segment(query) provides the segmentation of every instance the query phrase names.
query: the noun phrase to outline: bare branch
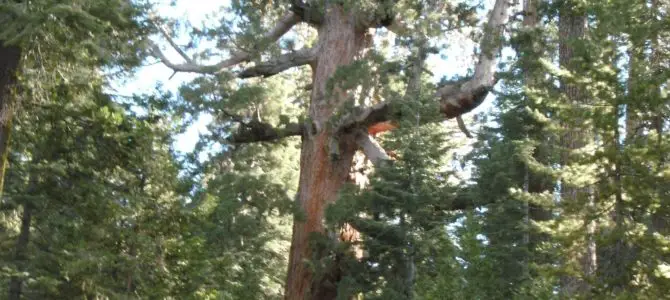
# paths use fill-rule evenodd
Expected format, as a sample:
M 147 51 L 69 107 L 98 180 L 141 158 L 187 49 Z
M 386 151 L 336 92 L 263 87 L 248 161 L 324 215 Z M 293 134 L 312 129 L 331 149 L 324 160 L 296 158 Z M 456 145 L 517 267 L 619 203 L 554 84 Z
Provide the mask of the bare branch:
M 172 38 L 164 34 L 164 35 L 172 47 L 183 56 L 186 61 L 185 63 L 172 63 L 155 43 L 152 47 L 152 52 L 167 66 L 177 72 L 188 72 L 210 74 L 222 73 L 225 69 L 243 62 L 249 61 L 251 57 L 251 53 L 246 51 L 236 51 L 232 53 L 229 58 L 215 64 L 205 65 L 195 63 L 184 57 L 185 53 L 178 47 Z M 276 41 L 301 20 L 299 16 L 290 11 L 288 14 L 281 18 L 274 28 L 261 37 L 260 44 Z
M 149 19 L 154 26 L 156 26 L 159 31 L 161 34 L 168 42 L 178 53 L 187 63 L 192 63 L 192 60 L 171 37 L 171 36 L 163 25 L 163 24 L 159 23 L 159 22 L 156 17 L 152 14 Z
M 282 55 L 272 61 L 261 63 L 237 73 L 237 77 L 241 78 L 260 77 L 258 76 L 267 77 L 277 74 L 290 68 L 304 65 L 313 62 L 316 57 L 316 51 L 312 48 L 305 48 L 300 50 Z

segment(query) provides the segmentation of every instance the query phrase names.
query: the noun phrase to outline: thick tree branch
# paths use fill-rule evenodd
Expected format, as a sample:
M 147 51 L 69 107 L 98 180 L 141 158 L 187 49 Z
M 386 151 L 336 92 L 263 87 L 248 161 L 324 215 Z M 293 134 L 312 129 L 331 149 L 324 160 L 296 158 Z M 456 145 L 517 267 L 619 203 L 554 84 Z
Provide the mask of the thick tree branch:
M 376 140 L 366 132 L 362 131 L 356 135 L 356 142 L 361 148 L 368 159 L 376 166 L 385 161 L 391 160 L 391 158 Z
M 240 144 L 260 142 L 270 142 L 292 136 L 300 136 L 303 132 L 303 128 L 302 124 L 294 123 L 287 124 L 285 127 L 277 128 L 267 123 L 266 123 L 255 120 L 247 123 L 241 123 L 237 132 L 225 139 L 232 144 Z
M 152 52 L 167 66 L 177 72 L 186 72 L 210 74 L 216 74 L 224 71 L 225 69 L 250 60 L 252 53 L 244 51 L 236 51 L 232 52 L 229 58 L 214 64 L 205 65 L 196 63 L 191 60 L 187 56 L 167 33 L 159 25 L 159 29 L 168 42 L 186 61 L 185 63 L 177 63 L 170 61 L 157 44 L 152 44 Z M 275 27 L 262 36 L 259 44 L 263 44 L 273 42 L 277 40 L 287 32 L 302 19 L 292 11 L 279 20 Z
M 302 135 L 303 129 L 302 125 L 295 123 L 291 123 L 282 128 L 277 128 L 268 123 L 256 120 L 245 121 L 244 117 L 222 110 L 222 114 L 240 125 L 237 131 L 226 138 L 225 140 L 233 144 L 239 144 L 259 142 L 266 142 L 273 141 L 287 137 L 292 136 Z
M 496 62 L 496 54 L 502 49 L 502 38 L 503 28 L 508 19 L 510 0 L 496 0 L 488 21 L 484 28 L 484 35 L 480 45 L 480 52 L 474 72 L 474 76 L 462 84 L 448 85 L 438 89 L 437 94 L 440 98 L 441 112 L 448 118 L 456 117 L 468 112 L 480 105 L 497 82 L 495 74 Z
M 291 68 L 308 64 L 314 61 L 316 57 L 316 51 L 312 48 L 305 48 L 297 51 L 285 54 L 280 56 L 274 60 L 261 63 L 237 73 L 237 78 L 265 77 L 269 77 Z
M 339 128 L 337 130 L 338 132 L 349 133 L 359 128 L 368 128 L 372 125 L 388 121 L 395 118 L 400 117 L 400 112 L 393 112 L 389 102 L 382 102 L 346 116 L 344 122 L 340 124 Z
M 495 75 L 496 60 L 495 56 L 502 48 L 502 33 L 503 27 L 508 19 L 509 4 L 508 0 L 496 0 L 494 7 L 491 12 L 480 47 L 481 51 L 473 76 L 466 80 L 440 87 L 435 94 L 439 101 L 440 110 L 446 119 L 452 119 L 471 111 L 482 103 L 486 97 L 493 89 L 498 80 Z M 338 130 L 348 132 L 357 128 L 366 127 L 381 122 L 389 121 L 399 116 L 399 112 L 394 110 L 390 102 L 383 102 L 374 106 L 369 107 L 349 116 L 341 124 Z
M 386 152 L 374 139 L 370 133 L 376 131 L 368 125 L 366 130 L 360 130 L 356 137 L 356 141 L 370 161 L 376 166 L 381 164 L 386 161 L 390 161 L 391 157 Z M 423 69 L 423 64 L 426 56 L 425 39 L 419 37 L 418 42 L 418 46 L 415 59 L 413 63 L 412 71 L 412 75 L 406 89 L 405 98 L 412 97 L 415 95 L 420 94 L 420 80 Z M 380 127 L 389 128 L 393 128 L 394 124 L 387 124 L 390 122 L 386 122 L 382 123 L 372 123 L 375 124 L 384 124 Z

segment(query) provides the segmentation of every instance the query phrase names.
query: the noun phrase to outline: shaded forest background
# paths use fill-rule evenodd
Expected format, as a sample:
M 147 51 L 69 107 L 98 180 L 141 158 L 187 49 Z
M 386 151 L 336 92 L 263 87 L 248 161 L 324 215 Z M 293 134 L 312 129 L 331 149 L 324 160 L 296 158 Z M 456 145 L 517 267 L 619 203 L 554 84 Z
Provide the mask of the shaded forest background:
M 513 2 L 496 45 L 487 44 L 487 13 L 494 3 L 474 1 L 344 1 L 327 2 L 346 11 L 394 12 L 413 28 L 407 33 L 383 24 L 369 30 L 370 47 L 356 62 L 338 69 L 329 84 L 348 89 L 351 100 L 333 115 L 342 116 L 387 99 L 399 108 L 392 130 L 374 135 L 390 159 L 373 165 L 370 153 L 356 152 L 350 181 L 339 190 L 337 200 L 326 207 L 322 233 L 309 237 L 312 257 L 303 262 L 322 286 L 332 285 L 339 299 L 663 299 L 670 288 L 670 127 L 670 2 L 666 0 L 536 1 Z M 233 1 L 216 13 L 213 24 L 193 24 L 159 15 L 152 4 L 141 1 L 111 0 L 62 1 L 0 2 L 0 155 L 0 297 L 11 299 L 283 299 L 285 294 L 293 225 L 306 217 L 296 201 L 300 183 L 302 129 L 292 135 L 294 125 L 308 122 L 312 76 L 308 64 L 297 64 L 306 47 L 317 45 L 316 24 L 304 19 L 276 43 L 261 38 L 301 1 Z M 436 88 L 464 81 L 477 72 L 472 63 L 442 58 L 453 63 L 425 63 L 426 58 L 464 53 L 476 62 L 489 48 L 496 49 L 496 84 L 485 100 L 487 109 L 444 121 L 434 103 Z M 149 64 L 165 64 L 176 73 L 196 73 L 175 92 L 159 85 L 150 93 L 120 94 L 113 87 Z M 171 64 L 157 48 L 173 50 L 172 56 L 187 62 L 208 62 L 245 53 L 244 63 L 227 70 L 187 70 Z M 212 116 L 206 132 L 190 153 L 175 151 L 175 141 L 202 115 Z M 297 59 L 280 73 L 263 69 L 264 62 L 290 56 Z M 355 239 L 336 238 L 347 227 L 355 227 Z M 308 1 L 317 12 L 320 1 Z

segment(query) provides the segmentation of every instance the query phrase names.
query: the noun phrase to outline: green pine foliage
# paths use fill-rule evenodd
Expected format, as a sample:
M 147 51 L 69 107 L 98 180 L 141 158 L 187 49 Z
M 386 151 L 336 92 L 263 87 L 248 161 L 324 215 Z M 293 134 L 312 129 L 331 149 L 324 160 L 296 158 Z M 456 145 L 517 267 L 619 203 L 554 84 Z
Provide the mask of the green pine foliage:
M 342 271 L 344 284 L 340 285 L 339 295 L 360 295 L 365 299 L 412 299 L 418 297 L 434 297 L 449 289 L 457 290 L 461 285 L 458 279 L 459 267 L 455 255 L 458 251 L 446 232 L 447 225 L 455 220 L 456 216 L 451 210 L 456 188 L 450 180 L 455 177 L 449 168 L 444 168 L 449 153 L 456 141 L 446 141 L 447 131 L 439 124 L 420 126 L 422 118 L 432 118 L 434 111 L 420 99 L 430 99 L 428 95 L 416 96 L 412 102 L 403 102 L 401 117 L 398 121 L 401 126 L 383 138 L 383 148 L 393 150 L 398 159 L 376 168 L 369 178 L 369 185 L 361 189 L 353 184 L 343 192 L 339 200 L 328 208 L 327 216 L 330 232 L 336 232 L 345 224 L 349 224 L 361 233 L 361 240 L 352 243 L 364 253 L 362 258 L 353 256 L 348 246 L 326 239 L 318 245 L 345 263 L 346 268 Z M 328 265 L 316 265 L 315 270 L 322 270 Z
M 342 1 L 346 8 L 382 15 L 393 6 L 405 20 L 418 20 L 414 37 L 385 41 L 329 80 L 329 87 L 357 87 L 395 103 L 398 128 L 377 138 L 385 150 L 393 151 L 395 159 L 365 170 L 367 185 L 348 184 L 326 213 L 327 234 L 312 238 L 314 259 L 307 262 L 317 279 L 335 284 L 341 299 L 662 299 L 670 288 L 670 168 L 669 164 L 670 4 L 667 0 L 617 1 L 539 1 L 537 26 L 531 30 L 515 19 L 507 28 L 505 43 L 513 53 L 499 69 L 492 110 L 479 114 L 480 123 L 467 125 L 478 134 L 465 158 L 454 154 L 465 142 L 452 126 L 436 123 L 440 117 L 432 99 L 435 88 L 425 74 L 415 91 L 406 92 L 417 60 L 393 51 L 396 44 L 435 54 L 442 45 L 423 50 L 424 35 L 429 44 L 448 31 L 475 25 L 476 5 L 451 1 L 438 12 L 426 10 L 421 1 Z M 226 139 L 262 122 L 276 126 L 303 124 L 310 74 L 305 66 L 267 78 L 239 80 L 230 72 L 195 77 L 172 95 L 157 87 L 157 94 L 118 98 L 105 90 L 112 80 L 122 78 L 146 59 L 146 41 L 154 30 L 147 18 L 148 4 L 123 1 L 6 1 L 0 4 L 0 41 L 23 50 L 6 176 L 0 206 L 0 296 L 8 295 L 16 282 L 24 299 L 282 299 L 287 266 L 300 165 L 300 138 L 294 137 L 266 143 L 235 144 Z M 289 4 L 269 1 L 231 1 L 217 25 L 166 24 L 187 28 L 196 42 L 217 41 L 244 49 L 256 46 L 251 62 L 314 43 L 315 32 L 304 25 L 278 44 L 256 43 Z M 192 154 L 177 155 L 171 145 L 192 119 L 208 113 L 214 120 Z M 559 39 L 560 17 L 567 12 L 588 16 L 585 38 Z M 369 100 L 357 94 L 335 112 L 330 126 Z M 360 232 L 360 239 L 343 243 L 335 237 L 348 225 Z M 585 256 L 589 247 L 595 248 L 596 270 L 586 273 Z M 561 43 L 572 51 L 572 60 L 561 67 L 558 57 Z M 566 83 L 578 88 L 583 99 L 577 103 L 564 90 Z M 566 135 L 579 131 L 579 147 L 567 147 Z M 466 181 L 462 177 L 465 169 L 472 171 Z

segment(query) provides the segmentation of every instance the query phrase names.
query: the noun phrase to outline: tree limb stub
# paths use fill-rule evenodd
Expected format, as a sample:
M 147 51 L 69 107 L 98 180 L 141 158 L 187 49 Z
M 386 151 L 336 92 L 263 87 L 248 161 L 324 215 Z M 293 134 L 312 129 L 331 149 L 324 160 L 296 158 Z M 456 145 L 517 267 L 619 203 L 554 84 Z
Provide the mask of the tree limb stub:
M 185 63 L 175 63 L 169 60 L 157 44 L 152 44 L 152 52 L 168 67 L 172 69 L 176 72 L 186 72 L 208 74 L 217 74 L 222 72 L 226 69 L 251 59 L 252 54 L 245 51 L 235 51 L 231 53 L 230 57 L 215 64 L 204 65 L 193 62 L 180 48 L 161 26 L 158 26 L 161 33 L 166 38 L 168 42 L 186 61 Z M 276 41 L 289 31 L 292 27 L 301 21 L 301 17 L 293 12 L 290 12 L 279 20 L 275 27 L 263 35 L 260 40 L 262 44 Z

